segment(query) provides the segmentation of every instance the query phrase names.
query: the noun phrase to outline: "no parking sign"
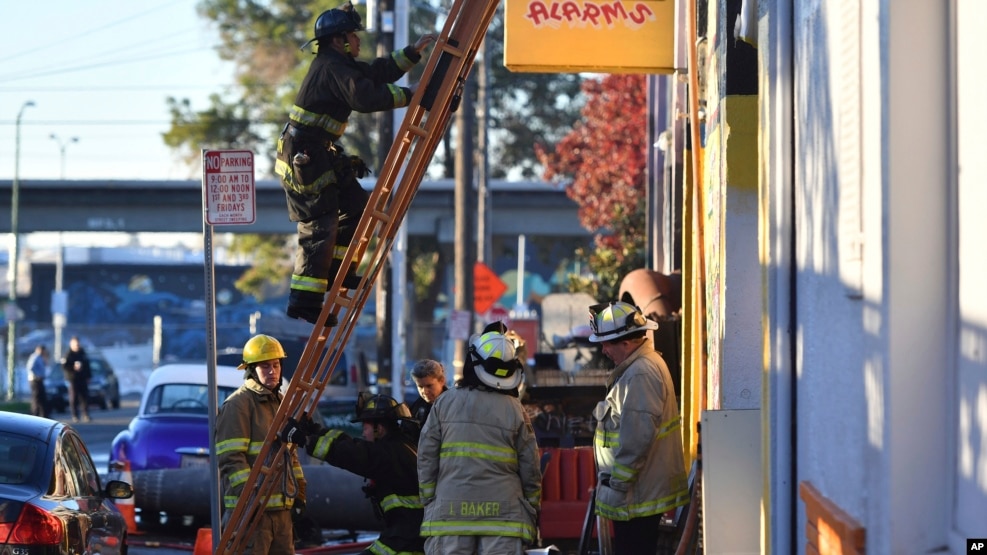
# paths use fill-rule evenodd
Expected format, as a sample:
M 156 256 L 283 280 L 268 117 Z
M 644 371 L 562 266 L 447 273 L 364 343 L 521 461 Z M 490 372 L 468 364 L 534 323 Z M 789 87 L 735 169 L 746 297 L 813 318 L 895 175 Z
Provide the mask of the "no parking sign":
M 256 215 L 256 199 L 254 177 L 254 165 L 253 152 L 245 150 L 218 150 L 203 152 L 203 188 L 206 223 L 213 225 L 233 225 L 254 223 Z

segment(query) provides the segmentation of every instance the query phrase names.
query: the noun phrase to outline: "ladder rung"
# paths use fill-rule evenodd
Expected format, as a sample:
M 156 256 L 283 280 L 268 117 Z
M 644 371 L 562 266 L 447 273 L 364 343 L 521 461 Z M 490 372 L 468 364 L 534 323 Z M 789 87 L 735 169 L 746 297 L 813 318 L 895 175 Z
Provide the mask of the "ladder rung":
M 383 222 L 388 223 L 391 221 L 392 217 L 388 213 L 378 210 L 373 210 L 373 217 Z
M 462 57 L 464 53 L 464 50 L 458 47 L 450 45 L 448 42 L 443 45 L 441 49 L 443 52 L 447 52 L 457 57 Z

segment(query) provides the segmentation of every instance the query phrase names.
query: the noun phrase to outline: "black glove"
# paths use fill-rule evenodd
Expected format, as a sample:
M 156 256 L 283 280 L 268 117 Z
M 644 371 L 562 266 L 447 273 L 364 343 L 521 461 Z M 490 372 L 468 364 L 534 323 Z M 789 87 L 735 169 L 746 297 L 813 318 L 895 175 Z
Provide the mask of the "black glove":
M 350 161 L 354 175 L 358 178 L 363 178 L 372 173 L 371 169 L 367 166 L 365 162 L 358 156 L 351 156 Z
M 306 501 L 299 499 L 295 499 L 294 503 L 292 507 L 292 515 L 293 521 L 300 519 L 304 515 L 306 507 Z
M 303 422 L 299 422 L 293 417 L 289 417 L 285 426 L 279 434 L 278 436 L 281 441 L 287 443 L 294 443 L 303 447 L 306 445 L 307 435 L 304 424 L 304 418 Z

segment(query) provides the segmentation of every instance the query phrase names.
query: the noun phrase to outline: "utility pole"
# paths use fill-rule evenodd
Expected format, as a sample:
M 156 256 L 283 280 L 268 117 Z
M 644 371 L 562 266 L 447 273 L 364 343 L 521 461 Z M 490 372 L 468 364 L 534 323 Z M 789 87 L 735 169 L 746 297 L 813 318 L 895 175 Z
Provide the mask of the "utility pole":
M 389 254 L 377 278 L 376 300 L 378 376 L 393 376 L 393 349 L 391 339 L 394 328 L 396 324 L 393 317 L 395 297 L 403 297 L 392 287 L 393 257 Z M 394 17 L 393 0 L 377 0 L 377 57 L 387 56 L 394 48 Z M 394 123 L 393 110 L 378 111 L 377 124 L 377 135 L 378 135 L 376 168 L 382 168 L 393 142 L 393 129 Z
M 479 125 L 477 151 L 478 155 L 477 190 L 478 217 L 477 222 L 477 260 L 481 262 L 492 261 L 492 232 L 490 218 L 492 211 L 492 196 L 489 186 L 488 147 L 489 98 L 490 65 L 489 54 L 489 41 L 485 38 L 481 47 L 481 55 L 477 62 L 480 70 L 478 76 L 478 102 L 480 114 L 478 121 Z
M 15 154 L 11 204 L 11 225 L 12 241 L 8 263 L 9 278 L 8 282 L 9 286 L 8 304 L 6 308 L 6 314 L 8 326 L 7 363 L 8 374 L 7 393 L 6 397 L 8 401 L 13 400 L 15 389 L 16 347 L 16 323 L 19 317 L 19 308 L 17 304 L 17 288 L 19 249 L 19 232 L 18 228 L 19 218 L 19 171 L 21 127 L 21 122 L 25 109 L 36 104 L 32 101 L 26 101 L 21 107 L 16 118 L 15 129 Z
M 470 323 L 470 331 L 473 327 L 473 266 L 476 259 L 472 217 L 475 207 L 475 201 L 473 197 L 474 155 L 475 110 L 474 93 L 476 86 L 474 80 L 466 79 L 459 108 L 456 114 L 457 145 L 455 155 L 455 178 L 454 193 L 455 215 L 455 244 L 454 248 L 455 282 L 454 306 L 456 310 L 466 311 L 471 314 Z M 453 365 L 456 373 L 460 375 L 465 359 L 465 350 L 463 342 L 455 346 L 453 357 Z

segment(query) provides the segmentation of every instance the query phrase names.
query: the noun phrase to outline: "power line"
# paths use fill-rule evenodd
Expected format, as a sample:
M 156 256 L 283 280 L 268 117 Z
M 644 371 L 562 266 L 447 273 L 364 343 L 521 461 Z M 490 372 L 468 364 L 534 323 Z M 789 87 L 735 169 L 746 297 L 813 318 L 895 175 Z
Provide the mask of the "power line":
M 162 53 L 127 59 L 99 63 L 86 66 L 80 66 L 64 68 L 48 68 L 45 70 L 34 73 L 10 74 L 0 76 L 0 79 L 7 81 L 15 81 L 21 79 L 26 79 L 46 76 L 56 74 L 63 74 L 92 69 L 114 66 L 145 61 L 178 55 L 201 51 L 201 47 L 189 49 Z
M 62 47 L 66 44 L 70 44 L 77 39 L 99 32 L 147 15 L 167 7 L 173 6 L 175 2 L 168 0 L 158 6 L 150 9 L 84 32 L 74 36 L 54 41 L 47 39 L 42 46 L 33 47 L 0 59 L 0 63 L 6 61 L 49 49 L 56 47 Z

